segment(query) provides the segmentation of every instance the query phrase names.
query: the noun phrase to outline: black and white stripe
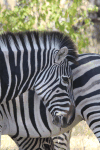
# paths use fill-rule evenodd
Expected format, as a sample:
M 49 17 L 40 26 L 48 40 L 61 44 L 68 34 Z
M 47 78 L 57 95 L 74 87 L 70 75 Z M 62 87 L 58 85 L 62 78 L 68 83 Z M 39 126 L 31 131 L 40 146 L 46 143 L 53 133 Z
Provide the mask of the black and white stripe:
M 39 95 L 41 99 L 43 99 L 44 103 L 52 115 L 54 120 L 54 124 L 64 127 L 71 123 L 70 122 L 71 116 L 73 116 L 74 112 L 74 110 L 71 115 L 72 108 L 73 110 L 74 108 L 73 100 L 72 83 L 71 70 L 69 65 L 69 61 L 74 61 L 75 63 L 76 55 L 76 49 L 74 44 L 69 37 L 59 32 L 40 32 L 35 31 L 31 32 L 27 32 L 15 33 L 16 34 L 11 33 L 7 33 L 0 36 L 0 92 L 0 103 L 4 103 L 4 102 L 14 98 L 21 94 L 22 93 L 30 89 L 35 90 L 35 92 Z M 63 118 L 67 118 L 65 122 L 63 122 Z M 58 123 L 62 121 L 62 124 Z M 59 102 L 59 98 L 60 100 L 60 105 Z M 70 116 L 69 118 L 68 120 L 68 116 Z M 66 81 L 66 86 L 65 84 Z M 58 122 L 56 121 L 59 120 Z
M 94 133 L 100 142 L 100 128 L 99 130 L 100 124 L 100 118 L 99 120 L 100 112 L 100 96 L 99 92 L 100 78 L 100 55 L 94 54 L 83 54 L 78 56 L 78 65 L 76 65 L 72 64 L 71 66 L 73 75 L 74 83 L 74 93 L 76 108 L 76 116 L 75 120 L 71 126 L 69 126 L 65 129 L 61 129 L 57 127 L 52 125 L 52 120 L 51 123 L 51 127 L 50 124 L 50 119 L 47 117 L 51 115 L 46 114 L 48 124 L 49 124 L 50 129 L 48 133 L 50 134 L 46 135 L 44 135 L 48 132 L 43 132 L 44 138 L 45 136 L 47 137 L 55 135 L 60 134 L 60 132 L 66 132 L 69 130 L 79 122 L 79 121 L 84 120 L 85 120 Z M 4 131 L 6 132 L 6 134 L 13 136 L 15 139 L 22 137 L 21 136 L 25 138 L 25 136 L 28 137 L 28 135 L 32 134 L 31 137 L 35 134 L 31 132 L 33 131 L 32 129 L 30 133 L 29 131 L 29 127 L 36 127 L 31 123 L 33 125 L 28 124 L 29 122 L 28 120 L 26 123 L 25 118 L 25 111 L 27 116 L 27 114 L 30 114 L 26 112 L 27 109 L 25 108 L 24 112 L 23 109 L 23 101 L 21 102 L 19 103 L 18 98 L 17 100 L 13 100 L 6 103 L 1 105 L 2 109 L 2 112 L 4 112 L 4 118 L 7 118 L 5 122 L 8 124 L 3 127 L 6 127 L 7 127 L 6 129 L 7 130 L 1 130 L 4 135 Z M 36 133 L 37 137 L 42 137 L 42 131 L 44 131 L 40 129 L 40 126 L 43 130 L 42 125 L 41 123 L 38 129 L 39 130 L 36 130 L 36 128 L 33 130 L 39 131 L 37 135 Z M 15 127 L 15 132 L 14 129 L 14 124 L 10 131 L 9 129 L 9 125 L 8 127 L 7 126 L 9 123 L 7 123 L 7 119 L 12 125 L 11 120 L 13 120 L 13 122 L 15 118 L 15 122 L 14 121 Z M 13 108 L 19 108 L 22 106 L 22 110 L 21 112 Z M 23 95 L 21 95 L 19 100 L 23 99 Z M 16 102 L 18 102 L 19 104 L 18 107 L 16 106 Z M 18 117 L 22 118 L 21 120 L 16 118 Z M 8 114 L 10 119 L 8 119 L 7 113 Z M 38 95 L 36 99 L 39 99 Z M 18 112 L 19 112 L 21 113 L 17 115 Z M 17 122 L 21 121 L 20 124 Z M 14 113 L 9 112 L 11 111 L 14 112 Z M 4 122 L 2 126 L 5 124 Z M 5 112 L 8 111 L 8 113 Z M 33 113 L 34 112 L 30 113 L 33 114 Z M 14 118 L 13 115 L 13 113 L 14 114 Z M 45 117 L 44 120 L 46 120 Z M 20 127 L 21 129 L 21 130 L 19 129 Z M 9 116 L 12 115 L 11 117 Z M 23 125 L 23 130 L 22 128 Z M 40 132 L 40 136 L 39 134 Z
M 79 55 L 78 62 L 79 64 L 77 68 L 75 65 L 72 65 L 73 74 L 74 80 L 74 92 L 76 108 L 76 116 L 80 116 L 80 119 L 86 121 L 90 128 L 98 139 L 100 141 L 100 105 L 100 69 L 100 55 L 96 54 L 82 54 L 84 55 Z
M 85 120 L 92 131 L 97 138 L 100 143 L 100 55 L 96 54 L 91 54 L 91 53 L 89 54 L 83 54 L 78 56 L 78 66 L 74 66 L 76 65 L 72 64 L 73 79 L 74 89 L 74 93 L 76 108 L 76 115 L 75 120 L 71 126 L 69 128 L 70 132 L 64 133 L 62 136 L 62 134 L 53 138 L 54 140 L 55 150 L 57 145 L 59 150 L 64 146 L 62 145 L 66 145 L 66 148 L 63 150 L 69 150 L 70 141 L 70 137 L 71 131 L 70 129 L 82 120 Z M 66 141 L 65 139 L 63 135 L 67 136 L 66 137 Z M 59 138 L 63 136 L 63 138 Z M 68 144 L 68 145 L 66 144 L 67 142 Z
M 45 107 L 42 101 L 40 101 L 38 95 L 33 91 L 31 90 L 24 93 L 15 99 L 8 101 L 5 103 L 0 105 L 0 112 L 2 120 L 0 120 L 0 124 L 1 128 L 0 130 L 2 135 L 8 135 L 15 141 L 18 146 L 20 150 L 44 150 L 54 150 L 54 147 L 52 138 L 49 137 L 53 135 L 58 135 L 60 132 L 60 128 L 56 128 L 56 126 L 52 124 L 52 118 L 49 112 Z M 56 130 L 53 132 L 52 134 L 52 130 Z
M 67 132 L 66 132 L 57 136 L 52 137 L 52 139 L 54 143 L 54 150 L 70 150 L 70 142 L 71 132 L 69 131 Z
M 49 134 L 45 136 L 51 136 L 66 132 L 69 130 L 73 129 L 71 128 L 73 127 L 82 120 L 85 120 L 95 135 L 98 139 L 100 142 L 100 118 L 99 120 L 100 112 L 100 94 L 99 90 L 100 86 L 100 55 L 96 54 L 83 54 L 78 56 L 78 65 L 71 64 L 73 74 L 74 84 L 74 92 L 76 108 L 76 115 L 75 120 L 71 125 L 64 129 L 61 129 L 61 131 L 59 127 L 59 131 L 57 131 L 58 129 L 57 127 L 52 125 L 50 126 L 50 122 L 53 122 L 49 120 L 50 114 L 46 114 L 46 117 L 44 117 L 44 123 L 46 120 L 45 118 L 48 118 L 47 121 L 50 127 L 49 133 Z M 56 146 L 58 146 L 60 142 L 60 138 L 58 144 L 56 141 Z M 41 128 L 39 128 L 39 131 L 43 129 L 41 123 Z M 67 137 L 69 136 L 68 133 L 65 133 Z M 46 129 L 44 135 L 48 132 L 47 131 Z M 40 115 L 41 115 L 43 111 L 41 111 Z M 57 141 L 56 137 L 55 140 Z M 67 142 L 69 143 L 68 139 Z M 59 145 L 62 147 L 64 147 L 60 145 L 62 144 Z M 38 98 L 37 96 L 36 100 Z M 59 137 L 58 135 L 57 139 Z M 41 135 L 42 137 L 42 134 Z
M 24 93 L 20 96 L 15 99 L 9 101 L 5 103 L 0 105 L 0 110 L 2 118 L 1 122 L 0 120 L 1 128 L 1 134 L 3 135 L 7 134 L 8 135 L 15 141 L 19 148 L 19 150 L 34 150 L 38 149 L 43 150 L 54 150 L 54 147 L 53 140 L 56 141 L 54 139 L 50 138 L 50 136 L 57 135 L 66 131 L 66 127 L 65 130 L 59 128 L 52 124 L 52 118 L 50 114 L 46 108 L 45 107 L 42 101 L 40 101 L 38 96 L 35 92 L 30 90 L 30 91 Z M 57 141 L 56 143 L 56 148 L 57 146 Z
M 40 101 L 38 95 L 33 91 L 31 90 L 24 93 L 15 99 L 9 101 L 5 103 L 0 105 L 0 109 L 2 117 L 2 121 L 0 123 L 2 123 L 2 134 L 7 134 L 11 136 L 13 137 L 11 138 L 28 137 L 32 137 L 36 138 L 43 137 L 43 138 L 48 137 L 55 135 L 60 134 L 60 128 L 59 128 L 52 124 L 52 119 L 51 115 L 44 105 L 42 101 Z
M 23 138 L 21 137 L 17 140 L 14 139 L 15 142 L 19 148 L 19 150 L 54 150 L 54 146 L 53 139 L 51 137 L 47 138 Z

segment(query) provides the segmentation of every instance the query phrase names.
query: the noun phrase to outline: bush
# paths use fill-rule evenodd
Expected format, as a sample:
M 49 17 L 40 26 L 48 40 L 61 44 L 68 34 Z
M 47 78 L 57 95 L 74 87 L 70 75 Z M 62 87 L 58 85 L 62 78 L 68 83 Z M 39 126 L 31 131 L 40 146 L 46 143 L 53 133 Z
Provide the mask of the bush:
M 89 42 L 87 37 L 85 36 L 87 35 L 86 28 L 89 27 L 90 23 L 91 23 L 89 18 L 88 17 L 87 12 L 88 11 L 81 7 L 84 5 L 84 4 L 82 0 L 76 0 L 70 1 L 72 0 L 66 0 L 66 2 L 62 3 L 61 2 L 63 1 L 59 0 L 45 0 L 47 1 L 41 0 L 31 0 L 29 1 L 25 0 L 21 0 L 22 1 L 19 1 L 17 7 L 16 5 L 12 11 L 9 7 L 9 9 L 3 9 L 5 8 L 0 6 L 1 15 L 0 13 L 0 28 L 1 33 L 8 31 L 14 32 L 30 30 L 30 31 L 35 29 L 42 30 L 58 30 L 62 32 L 67 33 L 69 34 L 76 44 L 80 54 L 81 52 L 81 48 L 83 48 L 87 46 Z M 83 22 L 84 19 L 84 24 L 83 24 L 77 28 L 79 29 L 76 32 L 75 29 L 78 24 Z

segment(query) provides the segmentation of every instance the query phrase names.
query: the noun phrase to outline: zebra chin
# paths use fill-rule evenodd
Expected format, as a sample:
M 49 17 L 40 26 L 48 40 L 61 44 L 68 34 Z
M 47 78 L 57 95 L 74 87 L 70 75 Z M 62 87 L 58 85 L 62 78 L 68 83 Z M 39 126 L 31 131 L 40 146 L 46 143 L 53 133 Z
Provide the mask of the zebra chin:
M 71 106 L 69 111 L 65 111 L 65 113 L 60 112 L 56 115 L 53 116 L 53 120 L 52 123 L 57 126 L 61 128 L 65 128 L 72 124 L 75 118 L 75 106 L 73 105 Z

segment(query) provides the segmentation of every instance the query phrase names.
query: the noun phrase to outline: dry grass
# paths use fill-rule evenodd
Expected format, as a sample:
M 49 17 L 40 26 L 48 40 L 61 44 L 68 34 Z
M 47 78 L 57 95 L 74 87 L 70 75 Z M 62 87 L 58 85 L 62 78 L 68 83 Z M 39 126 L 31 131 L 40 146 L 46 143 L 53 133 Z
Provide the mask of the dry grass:
M 73 129 L 72 135 L 70 143 L 71 150 L 100 150 L 100 146 L 98 141 L 94 135 L 93 135 L 92 131 L 88 128 L 87 124 L 83 121 L 80 123 L 74 128 Z M 18 150 L 18 148 L 14 142 L 9 138 L 11 137 L 5 136 L 3 134 L 1 144 L 1 149 L 4 150 Z
M 73 130 L 70 143 L 71 150 L 100 150 L 100 145 L 97 138 L 95 136 L 92 131 L 91 131 L 86 123 L 86 122 L 83 121 L 81 122 L 76 126 L 73 128 Z
M 18 148 L 15 143 L 10 137 L 6 135 L 2 135 L 1 140 L 1 150 L 18 150 Z

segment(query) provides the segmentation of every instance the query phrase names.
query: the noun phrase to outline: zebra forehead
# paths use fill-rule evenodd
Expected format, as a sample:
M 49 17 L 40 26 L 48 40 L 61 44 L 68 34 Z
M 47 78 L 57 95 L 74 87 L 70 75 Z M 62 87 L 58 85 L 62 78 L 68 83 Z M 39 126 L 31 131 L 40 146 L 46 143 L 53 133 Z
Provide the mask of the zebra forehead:
M 28 43 L 33 42 L 33 45 L 39 49 L 39 48 L 43 49 L 42 48 L 47 50 L 50 49 L 59 50 L 63 47 L 67 47 L 68 49 L 68 59 L 71 61 L 75 61 L 77 57 L 76 47 L 74 43 L 69 36 L 60 32 L 54 31 L 25 31 L 27 32 L 22 32 L 14 33 L 8 32 L 1 35 L 0 36 L 0 41 L 4 40 L 4 44 L 6 43 L 5 41 L 8 40 L 9 41 L 12 36 L 12 38 L 14 43 L 18 45 L 19 47 L 18 41 L 17 43 L 18 39 L 23 39 L 23 40 L 26 46 L 27 44 Z

